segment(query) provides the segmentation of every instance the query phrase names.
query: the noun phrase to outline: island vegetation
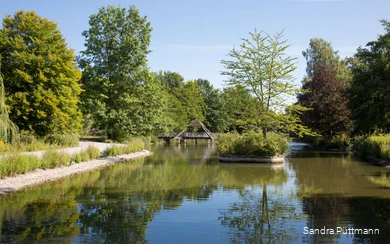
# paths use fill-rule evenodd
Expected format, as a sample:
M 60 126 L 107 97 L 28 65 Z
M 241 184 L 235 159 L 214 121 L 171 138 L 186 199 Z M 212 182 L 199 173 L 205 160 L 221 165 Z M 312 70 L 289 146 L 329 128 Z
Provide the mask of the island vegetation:
M 222 153 L 240 152 L 250 155 L 283 155 L 286 150 L 286 141 L 281 137 L 299 137 L 317 147 L 342 149 L 347 145 L 351 145 L 362 154 L 388 159 L 389 150 L 390 100 L 388 81 L 389 74 L 390 22 L 381 20 L 385 32 L 363 47 L 358 48 L 355 56 L 342 58 L 329 42 L 320 38 L 314 38 L 309 41 L 309 47 L 302 53 L 307 62 L 306 75 L 299 87 L 291 73 L 296 69 L 296 59 L 285 54 L 289 46 L 282 32 L 270 35 L 258 30 L 249 33 L 249 38 L 242 39 L 242 44 L 228 53 L 229 59 L 221 61 L 225 69 L 220 73 L 228 78 L 223 89 L 214 88 L 211 81 L 201 78 L 187 81 L 176 71 L 163 71 L 153 72 L 149 69 L 147 57 L 152 36 L 152 23 L 133 6 L 127 8 L 108 6 L 101 8 L 89 17 L 89 28 L 81 34 L 85 39 L 85 49 L 76 55 L 53 20 L 49 20 L 32 11 L 18 11 L 12 15 L 6 14 L 0 33 L 0 54 L 1 58 L 0 93 L 0 152 L 31 151 L 77 145 L 80 135 L 100 135 L 108 140 L 121 142 L 141 137 L 145 142 L 154 141 L 159 133 L 180 131 L 190 122 L 197 119 L 213 132 L 221 134 L 219 147 Z

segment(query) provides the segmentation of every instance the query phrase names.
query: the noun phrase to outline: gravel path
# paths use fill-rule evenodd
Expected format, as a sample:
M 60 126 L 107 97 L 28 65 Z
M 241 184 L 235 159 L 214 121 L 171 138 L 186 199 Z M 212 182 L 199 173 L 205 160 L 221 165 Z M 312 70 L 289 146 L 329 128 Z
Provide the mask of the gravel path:
M 57 151 L 70 154 L 71 155 L 75 153 L 77 153 L 84 150 L 88 148 L 89 145 L 96 147 L 102 152 L 107 148 L 113 145 L 125 145 L 123 144 L 115 144 L 96 142 L 92 142 L 80 141 L 78 147 L 74 147 L 59 149 L 53 150 L 56 151 Z M 27 152 L 23 154 L 30 155 L 36 155 L 41 158 L 46 150 L 42 150 L 44 151 L 28 152 Z
M 102 168 L 111 165 L 118 163 L 148 156 L 154 154 L 147 150 L 143 150 L 139 152 L 113 157 L 108 157 L 84 162 L 77 164 L 75 163 L 68 167 L 64 167 L 64 166 L 52 169 L 48 169 L 44 170 L 40 169 L 24 174 L 17 175 L 13 177 L 8 177 L 0 180 L 0 195 L 15 192 L 21 189 L 46 182 L 57 180 L 64 177 L 84 172 Z M 72 154 L 85 149 L 91 144 L 96 147 L 98 147 L 101 151 L 112 145 L 107 143 L 85 142 L 80 142 L 80 146 L 71 148 L 60 149 L 59 151 L 61 151 Z M 35 154 L 40 157 L 43 155 L 44 151 L 40 151 L 38 152 L 30 152 L 26 154 Z

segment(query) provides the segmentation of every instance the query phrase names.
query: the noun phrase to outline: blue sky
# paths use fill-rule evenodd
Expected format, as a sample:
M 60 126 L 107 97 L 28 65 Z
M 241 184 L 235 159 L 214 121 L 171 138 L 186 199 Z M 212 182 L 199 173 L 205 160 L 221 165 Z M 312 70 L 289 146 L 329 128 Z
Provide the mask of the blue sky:
M 274 34 L 285 29 L 284 36 L 291 46 L 287 54 L 298 58 L 297 69 L 294 74 L 298 85 L 305 74 L 306 63 L 301 54 L 308 46 L 310 38 L 322 38 L 331 42 L 335 50 L 339 50 L 342 57 L 353 55 L 358 46 L 363 46 L 369 41 L 376 39 L 377 35 L 383 33 L 383 29 L 379 22 L 380 18 L 390 20 L 390 0 L 247 0 L 236 1 L 232 0 L 219 1 L 205 0 L 190 1 L 178 0 L 136 0 L 132 1 L 120 0 L 69 0 L 65 1 L 45 0 L 13 0 L 2 2 L 0 13 L 1 20 L 5 13 L 12 14 L 18 10 L 34 10 L 41 16 L 57 22 L 59 27 L 71 48 L 75 49 L 76 53 L 84 49 L 84 39 L 80 32 L 89 28 L 88 21 L 90 15 L 96 13 L 100 7 L 110 5 L 125 7 L 135 5 L 143 16 L 147 16 L 153 28 L 149 58 L 149 66 L 152 71 L 167 70 L 179 72 L 187 80 L 199 78 L 207 79 L 218 88 L 222 88 L 227 77 L 219 75 L 223 68 L 220 61 L 227 58 L 227 52 L 241 43 L 240 39 L 249 37 L 248 33 L 256 28 L 270 34 Z

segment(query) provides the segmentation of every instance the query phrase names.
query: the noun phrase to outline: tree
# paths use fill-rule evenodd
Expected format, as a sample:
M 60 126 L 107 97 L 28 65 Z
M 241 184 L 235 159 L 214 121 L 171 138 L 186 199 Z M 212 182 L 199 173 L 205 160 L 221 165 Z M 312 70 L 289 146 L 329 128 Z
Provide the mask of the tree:
M 350 88 L 348 89 L 349 99 L 349 107 L 352 113 L 352 117 L 355 121 L 355 133 L 371 133 L 376 131 L 389 132 L 390 124 L 390 70 L 389 66 L 390 62 L 390 22 L 383 20 L 381 22 L 385 30 L 385 34 L 379 35 L 377 40 L 367 43 L 366 48 L 358 48 L 354 58 L 354 62 L 351 62 L 351 66 L 353 77 Z
M 204 98 L 199 89 L 199 87 L 195 81 L 187 81 L 183 87 L 184 88 L 178 88 L 173 91 L 174 93 L 181 102 L 185 110 L 188 120 L 187 124 L 196 119 L 200 121 L 204 121 L 205 119 L 205 112 L 206 106 L 204 102 Z
M 0 58 L 0 139 L 2 142 L 9 143 L 15 143 L 15 142 L 18 137 L 18 128 L 9 118 L 8 110 L 5 104 L 5 95 L 3 79 L 1 73 L 1 55 Z
M 2 61 L 4 77 L 4 85 L 11 118 L 21 130 L 30 130 L 36 132 L 39 136 L 51 133 L 65 133 L 78 132 L 81 126 L 81 113 L 78 108 L 80 89 L 79 82 L 81 75 L 74 63 L 74 51 L 68 47 L 64 38 L 54 22 L 39 16 L 34 11 L 17 11 L 12 18 L 9 14 L 4 18 L 0 41 L 0 53 L 3 57 Z
M 96 126 L 105 130 L 109 138 L 114 139 L 125 134 L 133 134 L 134 124 L 133 117 L 130 115 L 134 108 L 132 108 L 137 99 L 131 95 L 148 81 L 143 80 L 138 80 L 141 72 L 147 70 L 147 57 L 151 34 L 152 29 L 149 22 L 146 17 L 141 17 L 138 10 L 132 5 L 129 9 L 123 8 L 117 8 L 113 6 L 99 8 L 98 13 L 90 16 L 90 28 L 82 33 L 85 38 L 85 44 L 86 50 L 81 52 L 81 56 L 78 59 L 80 67 L 83 69 L 83 86 L 86 91 L 82 97 L 84 113 L 91 114 Z
M 199 88 L 199 90 L 203 97 L 206 109 L 204 125 L 213 132 L 224 132 L 227 128 L 227 119 L 226 112 L 223 110 L 222 97 L 220 90 L 213 87 L 208 80 L 204 79 L 195 80 Z
M 340 60 L 340 56 L 338 55 L 338 51 L 334 51 L 331 43 L 321 38 L 310 38 L 309 48 L 305 51 L 302 52 L 302 53 L 306 60 L 307 64 L 306 72 L 308 76 L 303 79 L 303 84 L 308 81 L 316 74 L 318 66 L 315 65 L 322 64 L 328 66 L 333 66 L 333 68 L 336 73 L 337 78 L 342 80 L 347 81 L 351 79 L 351 73 L 346 67 L 346 60 Z
M 258 103 L 256 99 L 243 86 L 237 85 L 238 86 L 224 88 L 222 95 L 222 110 L 226 115 L 227 131 L 236 131 L 240 133 L 252 127 L 257 126 L 257 119 L 259 112 L 260 108 Z
M 234 49 L 229 52 L 229 56 L 234 59 L 222 62 L 227 70 L 220 73 L 231 77 L 226 84 L 231 86 L 240 85 L 247 89 L 257 98 L 260 108 L 258 119 L 258 125 L 262 130 L 265 137 L 269 129 L 275 129 L 286 128 L 285 123 L 281 124 L 280 121 L 284 121 L 288 124 L 290 120 L 284 120 L 285 116 L 283 112 L 286 106 L 286 102 L 300 90 L 294 86 L 292 73 L 296 68 L 294 63 L 295 59 L 284 55 L 289 46 L 284 43 L 282 32 L 272 36 L 268 35 L 263 36 L 263 32 L 256 32 L 250 34 L 250 39 L 242 39 L 242 43 L 239 50 Z M 288 127 L 294 131 L 304 127 L 299 127 L 290 126 Z M 301 111 L 303 107 L 297 106 L 295 108 Z
M 298 95 L 298 102 L 303 106 L 312 108 L 312 110 L 307 111 L 303 114 L 302 119 L 303 123 L 317 133 L 327 138 L 331 138 L 337 134 L 345 134 L 351 131 L 352 126 L 352 122 L 350 119 L 350 112 L 347 106 L 348 99 L 344 92 L 346 88 L 346 84 L 339 78 L 338 79 L 333 65 L 327 65 L 324 63 L 316 63 L 313 67 L 316 71 L 313 77 L 303 85 L 303 88 L 309 92 Z

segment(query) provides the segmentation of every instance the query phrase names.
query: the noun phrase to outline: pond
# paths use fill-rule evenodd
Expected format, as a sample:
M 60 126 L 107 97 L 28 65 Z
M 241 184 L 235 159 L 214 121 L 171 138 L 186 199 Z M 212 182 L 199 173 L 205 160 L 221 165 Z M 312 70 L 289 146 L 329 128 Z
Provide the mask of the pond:
M 369 176 L 388 174 L 388 170 L 365 163 L 345 154 L 307 151 L 301 144 L 291 143 L 288 155 L 283 165 L 230 163 L 219 163 L 213 144 L 152 145 L 153 156 L 127 163 L 115 165 L 101 170 L 81 174 L 0 197 L 0 243 L 197 243 L 383 243 L 387 243 L 390 238 L 390 189 L 385 189 L 371 183 Z M 378 233 L 368 234 L 353 232 L 347 229 L 377 229 Z M 321 234 L 327 230 L 329 234 Z

